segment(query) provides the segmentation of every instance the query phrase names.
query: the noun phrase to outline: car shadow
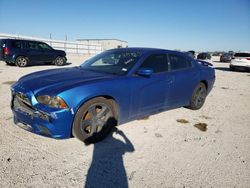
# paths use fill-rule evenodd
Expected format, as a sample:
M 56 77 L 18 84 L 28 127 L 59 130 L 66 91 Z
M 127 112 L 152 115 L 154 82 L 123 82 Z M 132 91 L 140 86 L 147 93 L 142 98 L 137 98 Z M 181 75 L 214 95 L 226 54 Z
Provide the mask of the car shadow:
M 222 71 L 229 71 L 230 73 L 230 69 L 226 67 L 214 67 L 214 69 Z
M 50 63 L 32 63 L 31 61 L 31 63 L 27 65 L 27 67 L 31 67 L 38 66 L 36 67 L 42 66 L 40 67 L 44 66 L 48 66 L 61 67 L 68 66 L 72 64 L 71 62 L 66 62 L 64 65 L 58 66 L 55 65 Z M 17 66 L 15 64 L 11 64 L 7 65 L 6 63 L 6 66 Z
M 224 67 L 214 67 L 214 69 L 222 71 L 234 72 L 245 73 L 250 73 L 246 70 L 242 70 L 238 69 L 233 71 L 230 70 L 230 68 Z
M 61 66 L 67 66 L 73 64 L 71 62 L 67 62 L 63 65 Z
M 55 64 L 47 63 L 42 63 L 38 64 L 40 63 L 28 65 L 29 66 L 49 66 L 47 65 L 57 67 L 62 67 L 67 66 L 73 64 L 70 62 L 66 62 L 65 64 L 60 66 L 56 66 Z
M 94 144 L 93 155 L 92 161 L 90 167 L 89 167 L 85 185 L 84 187 L 88 188 L 93 187 L 128 187 L 128 180 L 126 172 L 123 161 L 123 155 L 127 152 L 134 152 L 134 147 L 130 141 L 122 131 L 117 129 L 114 129 L 111 135 L 107 138 L 101 142 Z M 123 141 L 114 137 L 113 138 L 113 134 L 117 134 L 122 137 Z

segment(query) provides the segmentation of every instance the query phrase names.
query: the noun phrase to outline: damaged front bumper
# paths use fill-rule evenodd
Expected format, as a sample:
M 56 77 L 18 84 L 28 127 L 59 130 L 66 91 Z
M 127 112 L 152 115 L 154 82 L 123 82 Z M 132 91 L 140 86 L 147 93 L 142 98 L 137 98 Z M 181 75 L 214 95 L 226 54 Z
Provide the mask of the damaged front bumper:
M 72 110 L 68 109 L 64 109 L 46 108 L 41 104 L 37 104 L 33 106 L 30 99 L 26 94 L 12 90 L 12 96 L 11 107 L 14 117 L 14 123 L 20 127 L 28 131 L 41 135 L 54 138 L 69 138 L 72 136 L 71 131 L 72 127 L 71 127 L 73 120 L 73 116 L 74 114 Z

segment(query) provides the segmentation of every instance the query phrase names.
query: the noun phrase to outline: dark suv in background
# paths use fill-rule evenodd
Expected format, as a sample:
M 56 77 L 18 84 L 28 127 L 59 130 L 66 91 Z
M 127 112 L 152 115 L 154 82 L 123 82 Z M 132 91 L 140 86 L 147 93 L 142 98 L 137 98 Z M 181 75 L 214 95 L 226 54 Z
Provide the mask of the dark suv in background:
M 198 54 L 197 59 L 206 60 L 211 60 L 211 55 L 209 53 L 203 52 Z
M 61 66 L 65 64 L 67 60 L 65 51 L 60 50 L 56 50 L 44 42 L 27 40 L 15 39 L 0 39 L 0 60 L 4 61 L 9 65 L 14 64 L 20 67 L 24 67 L 28 65 L 31 65 L 41 63 L 46 63 L 50 62 L 58 66 Z

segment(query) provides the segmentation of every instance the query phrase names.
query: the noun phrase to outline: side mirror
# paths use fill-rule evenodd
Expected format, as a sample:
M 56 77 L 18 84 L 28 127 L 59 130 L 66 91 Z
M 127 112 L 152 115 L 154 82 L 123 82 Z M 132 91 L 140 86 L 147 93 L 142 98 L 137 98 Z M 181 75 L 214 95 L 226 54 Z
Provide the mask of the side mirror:
M 148 77 L 152 75 L 153 73 L 153 69 L 149 68 L 140 68 L 137 72 L 138 75 L 141 76 Z

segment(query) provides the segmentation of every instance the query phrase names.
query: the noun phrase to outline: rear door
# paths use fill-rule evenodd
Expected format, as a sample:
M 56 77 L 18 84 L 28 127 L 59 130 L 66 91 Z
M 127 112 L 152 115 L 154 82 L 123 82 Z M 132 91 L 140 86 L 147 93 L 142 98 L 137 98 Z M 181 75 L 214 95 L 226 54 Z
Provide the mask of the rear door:
M 26 41 L 26 53 L 28 54 L 26 54 L 30 61 L 33 62 L 40 62 L 44 61 L 43 56 L 43 52 L 39 45 L 39 43 L 35 41 Z
M 171 88 L 170 99 L 170 104 L 172 108 L 180 107 L 186 105 L 188 105 L 188 103 L 191 98 L 194 89 L 199 82 L 200 74 L 198 69 L 193 65 L 192 60 L 191 58 L 185 56 L 185 55 L 171 53 L 169 54 L 168 55 L 170 68 L 170 72 L 173 77 L 173 83 Z

